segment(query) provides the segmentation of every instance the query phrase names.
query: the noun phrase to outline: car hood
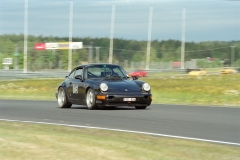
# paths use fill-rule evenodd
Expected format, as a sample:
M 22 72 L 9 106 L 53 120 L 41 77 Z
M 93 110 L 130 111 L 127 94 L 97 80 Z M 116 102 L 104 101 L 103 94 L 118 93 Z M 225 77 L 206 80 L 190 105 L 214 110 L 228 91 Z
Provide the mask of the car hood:
M 137 92 L 141 91 L 141 90 L 140 86 L 133 81 L 131 80 L 122 80 L 120 81 L 105 81 L 105 82 L 108 86 L 109 87 L 108 91 L 111 92 Z
M 127 79 L 124 79 L 120 80 L 99 80 L 95 81 L 95 85 L 100 85 L 102 83 L 106 83 L 108 86 L 108 92 L 140 92 L 141 90 L 141 88 L 135 81 Z

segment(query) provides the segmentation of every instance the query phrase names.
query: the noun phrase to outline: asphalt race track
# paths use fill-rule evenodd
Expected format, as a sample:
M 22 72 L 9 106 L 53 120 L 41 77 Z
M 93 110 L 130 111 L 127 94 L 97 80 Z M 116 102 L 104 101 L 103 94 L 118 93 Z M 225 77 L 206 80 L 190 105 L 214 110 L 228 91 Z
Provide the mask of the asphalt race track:
M 240 146 L 240 108 L 220 107 L 216 107 L 173 105 L 158 105 L 154 104 L 150 106 L 145 110 L 137 110 L 131 107 L 118 107 L 115 109 L 93 110 L 89 110 L 84 106 L 79 106 L 75 105 L 68 109 L 63 109 L 59 108 L 56 101 L 32 101 L 10 100 L 0 100 L 0 120 L 12 120 L 27 121 L 73 125 L 86 126 L 112 129 L 133 131 L 149 133 L 162 136 L 190 138 L 204 140 L 212 142 L 217 142 L 236 145 Z

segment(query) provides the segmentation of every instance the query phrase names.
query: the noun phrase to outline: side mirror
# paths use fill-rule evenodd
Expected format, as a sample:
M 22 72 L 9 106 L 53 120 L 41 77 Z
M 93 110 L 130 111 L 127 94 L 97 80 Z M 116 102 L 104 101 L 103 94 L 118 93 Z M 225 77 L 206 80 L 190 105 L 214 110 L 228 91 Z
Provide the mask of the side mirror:
M 68 76 L 65 76 L 65 78 L 68 78 Z
M 80 81 L 84 80 L 82 78 L 82 75 L 77 75 L 76 74 L 75 79 L 79 79 Z
M 137 80 L 139 78 L 136 76 L 132 76 L 133 81 L 134 80 Z

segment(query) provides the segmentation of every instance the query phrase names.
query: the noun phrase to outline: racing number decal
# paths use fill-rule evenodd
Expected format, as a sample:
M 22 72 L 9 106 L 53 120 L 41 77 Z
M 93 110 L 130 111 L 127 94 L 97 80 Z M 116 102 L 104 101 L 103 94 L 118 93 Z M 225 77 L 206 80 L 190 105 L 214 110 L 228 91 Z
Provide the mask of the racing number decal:
M 78 84 L 73 84 L 73 93 L 76 93 L 77 95 L 78 91 Z

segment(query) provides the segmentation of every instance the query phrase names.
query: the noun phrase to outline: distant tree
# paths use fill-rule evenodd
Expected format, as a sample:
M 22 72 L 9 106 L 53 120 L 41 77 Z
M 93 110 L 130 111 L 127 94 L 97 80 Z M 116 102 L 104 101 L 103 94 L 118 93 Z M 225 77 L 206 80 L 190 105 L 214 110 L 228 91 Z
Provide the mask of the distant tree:
M 56 50 L 53 52 L 52 50 L 40 51 L 34 51 L 34 44 L 40 42 L 68 42 L 70 38 L 66 37 L 48 36 L 38 35 L 40 36 L 28 35 L 28 61 L 30 69 L 35 70 L 42 67 L 68 69 L 68 50 Z M 231 41 L 227 42 L 217 41 L 209 41 L 205 42 L 185 42 L 185 60 L 187 61 L 193 59 L 205 59 L 208 57 L 219 59 L 219 61 L 225 61 L 225 65 L 230 65 L 231 54 L 231 50 L 230 46 L 235 46 L 235 52 L 234 59 L 236 66 L 240 58 L 240 41 Z M 146 62 L 147 41 L 128 40 L 119 38 L 114 38 L 113 49 L 113 62 L 123 62 L 127 59 L 129 63 L 132 62 Z M 150 62 L 175 61 L 180 61 L 181 51 L 181 41 L 177 40 L 173 40 L 153 40 L 151 43 L 151 53 Z M 24 44 L 24 34 L 15 35 L 17 34 L 5 34 L 0 36 L 0 59 L 10 57 L 14 57 L 15 47 L 18 46 L 18 52 L 19 54 L 18 59 L 19 67 L 22 68 L 23 66 Z M 76 37 L 72 37 L 74 42 L 83 42 L 83 45 L 88 45 L 93 44 L 93 62 L 95 62 L 96 56 L 96 50 L 94 47 L 100 47 L 100 62 L 108 62 L 109 54 L 109 46 L 110 42 L 108 38 Z M 82 62 L 88 61 L 89 51 L 87 48 L 84 48 L 79 50 L 73 51 L 73 65 L 78 65 Z M 0 67 L 3 67 L 1 62 Z

